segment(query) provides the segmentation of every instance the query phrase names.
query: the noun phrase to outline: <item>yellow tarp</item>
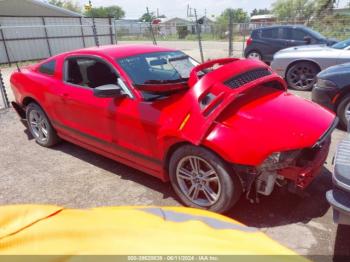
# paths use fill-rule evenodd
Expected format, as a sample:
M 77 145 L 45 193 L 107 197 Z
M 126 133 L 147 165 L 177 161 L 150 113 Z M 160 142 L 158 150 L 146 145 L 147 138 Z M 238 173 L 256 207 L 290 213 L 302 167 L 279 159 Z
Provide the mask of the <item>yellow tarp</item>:
M 161 254 L 222 255 L 226 254 L 257 255 L 295 255 L 295 253 L 272 240 L 257 229 L 247 227 L 233 220 L 221 215 L 201 210 L 178 207 L 110 207 L 90 209 L 68 209 L 52 206 L 21 205 L 0 207 L 0 255 L 9 254 L 54 254 L 58 255 L 85 254 L 120 254 L 124 255 L 139 254 Z M 304 261 L 302 257 L 292 256 L 291 261 Z

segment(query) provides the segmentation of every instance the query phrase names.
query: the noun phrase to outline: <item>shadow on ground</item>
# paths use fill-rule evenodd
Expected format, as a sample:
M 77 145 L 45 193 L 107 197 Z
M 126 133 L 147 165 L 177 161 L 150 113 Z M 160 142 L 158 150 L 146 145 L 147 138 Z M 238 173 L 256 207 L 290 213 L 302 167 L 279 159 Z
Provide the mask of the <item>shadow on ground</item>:
M 303 198 L 285 191 L 277 188 L 270 197 L 261 197 L 261 204 L 250 204 L 243 196 L 238 203 L 227 215 L 249 226 L 258 227 L 258 228 L 279 226 L 294 223 L 301 222 L 305 223 L 314 218 L 323 216 L 330 207 L 325 197 L 325 193 L 332 185 L 330 172 L 324 168 L 321 175 L 315 180 L 307 190 L 308 196 Z M 68 154 L 115 174 L 123 179 L 133 181 L 151 189 L 159 192 L 163 194 L 163 199 L 169 198 L 177 199 L 169 183 L 164 183 L 157 179 L 144 173 L 79 147 L 67 142 L 65 142 L 53 148 Z
M 335 262 L 346 261 L 350 261 L 350 226 L 346 225 L 338 225 L 335 242 L 334 249 L 334 256 L 333 261 Z
M 272 227 L 301 222 L 306 223 L 314 218 L 321 217 L 327 212 L 330 207 L 324 193 L 332 187 L 331 173 L 325 168 L 323 168 L 322 172 L 306 190 L 306 196 L 303 197 L 290 193 L 286 190 L 275 187 L 275 189 L 269 197 L 263 196 L 260 197 L 260 204 L 250 204 L 242 197 L 238 204 L 233 208 L 229 214 L 229 216 L 243 223 L 248 226 L 256 227 L 260 228 L 265 227 Z
M 163 183 L 161 180 L 146 174 L 142 172 L 117 162 L 95 153 L 75 145 L 68 142 L 63 142 L 58 145 L 52 148 L 52 149 L 60 151 L 82 160 L 88 163 L 98 167 L 114 174 L 125 180 L 130 180 L 134 182 L 138 183 L 155 191 L 157 191 L 163 194 L 163 199 L 171 198 L 176 199 L 176 197 L 172 190 L 170 183 Z

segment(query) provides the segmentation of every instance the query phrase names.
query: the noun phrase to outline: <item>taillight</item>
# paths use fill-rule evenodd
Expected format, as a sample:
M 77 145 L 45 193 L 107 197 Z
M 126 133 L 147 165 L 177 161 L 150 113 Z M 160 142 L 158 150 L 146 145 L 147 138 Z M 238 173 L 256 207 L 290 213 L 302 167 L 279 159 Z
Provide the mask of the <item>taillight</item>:
M 252 43 L 253 39 L 250 37 L 249 37 L 246 42 L 246 46 L 248 46 Z

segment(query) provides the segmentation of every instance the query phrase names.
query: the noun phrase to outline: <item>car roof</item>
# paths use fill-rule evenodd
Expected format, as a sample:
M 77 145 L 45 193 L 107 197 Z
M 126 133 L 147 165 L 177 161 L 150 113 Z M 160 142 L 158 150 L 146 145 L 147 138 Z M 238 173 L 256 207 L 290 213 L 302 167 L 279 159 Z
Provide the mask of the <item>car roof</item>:
M 302 29 L 308 28 L 303 25 L 272 25 L 274 26 L 270 26 L 262 27 L 254 29 L 255 30 L 264 30 L 268 29 L 281 28 L 304 28 Z
M 95 55 L 102 55 L 111 57 L 115 59 L 126 57 L 133 56 L 146 53 L 161 52 L 173 51 L 177 51 L 176 49 L 168 48 L 154 45 L 138 44 L 124 44 L 120 45 L 106 45 L 98 47 L 93 47 L 75 50 L 73 51 L 67 52 L 64 54 L 72 54 L 70 53 L 88 55 L 86 54 Z

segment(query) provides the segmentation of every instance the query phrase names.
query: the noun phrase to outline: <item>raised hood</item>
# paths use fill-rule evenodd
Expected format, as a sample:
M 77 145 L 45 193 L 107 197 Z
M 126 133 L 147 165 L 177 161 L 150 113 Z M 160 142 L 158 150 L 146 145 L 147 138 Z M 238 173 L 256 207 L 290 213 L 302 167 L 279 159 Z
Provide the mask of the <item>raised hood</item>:
M 180 127 L 182 136 L 196 145 L 203 143 L 211 143 L 212 148 L 221 147 L 240 148 L 240 155 L 258 154 L 253 162 L 257 162 L 273 152 L 283 151 L 308 147 L 312 147 L 318 140 L 330 127 L 334 119 L 334 114 L 311 102 L 293 95 L 286 92 L 285 82 L 264 63 L 252 60 L 227 60 L 225 65 L 207 74 L 198 80 L 198 72 L 207 66 L 211 66 L 216 62 L 214 61 L 200 66 L 192 72 L 189 83 L 192 87 L 184 99 L 196 99 L 196 105 L 188 101 L 188 103 L 194 105 L 190 109 Z

